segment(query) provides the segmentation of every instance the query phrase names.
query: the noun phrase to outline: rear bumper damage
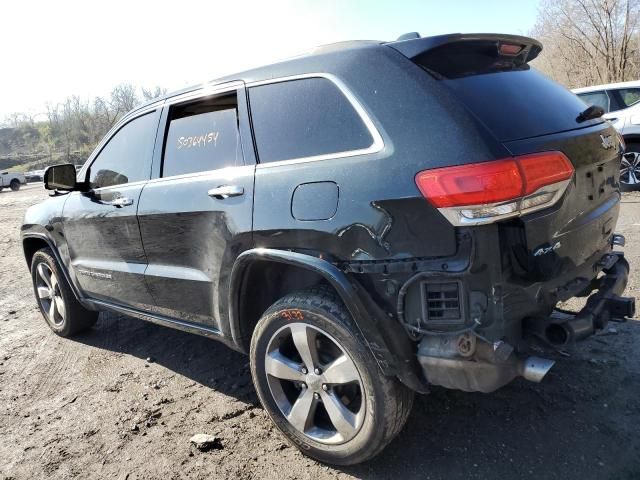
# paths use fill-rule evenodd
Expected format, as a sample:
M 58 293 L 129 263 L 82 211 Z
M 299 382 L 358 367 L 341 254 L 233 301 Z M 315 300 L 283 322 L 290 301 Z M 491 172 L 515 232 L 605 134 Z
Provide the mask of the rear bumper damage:
M 555 361 L 517 353 L 512 346 L 503 341 L 491 342 L 472 329 L 463 333 L 428 335 L 421 339 L 418 350 L 418 360 L 429 383 L 449 388 L 470 391 L 491 392 L 503 386 L 519 376 L 531 381 L 540 382 L 552 367 Z M 597 330 L 605 328 L 609 320 L 622 321 L 635 315 L 635 298 L 621 296 L 627 284 L 629 265 L 622 253 L 614 252 L 603 257 L 603 275 L 593 281 L 593 287 L 598 291 L 589 297 L 583 309 L 576 313 L 556 310 L 548 317 L 523 319 L 523 333 L 526 338 L 552 350 L 569 346 L 594 334 Z

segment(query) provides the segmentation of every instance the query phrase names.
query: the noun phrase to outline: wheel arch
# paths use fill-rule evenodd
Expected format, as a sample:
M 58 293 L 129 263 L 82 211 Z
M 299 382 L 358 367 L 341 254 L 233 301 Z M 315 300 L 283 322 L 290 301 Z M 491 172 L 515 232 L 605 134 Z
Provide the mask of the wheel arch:
M 625 143 L 640 143 L 640 133 L 636 134 L 630 134 L 622 135 L 623 139 L 624 139 Z
M 29 269 L 31 268 L 33 257 L 37 251 L 43 248 L 49 248 L 57 261 L 58 265 L 77 300 L 82 303 L 82 298 L 70 276 L 66 266 L 63 261 L 53 241 L 45 235 L 36 233 L 30 233 L 22 235 L 22 243 L 24 255 Z
M 352 281 L 338 267 L 323 259 L 302 253 L 272 249 L 257 248 L 243 252 L 236 260 L 231 273 L 229 296 L 229 330 L 234 342 L 241 351 L 247 352 L 253 328 L 265 310 L 278 299 L 292 291 L 303 289 L 315 283 L 326 282 L 331 286 L 344 303 L 377 362 L 383 374 L 396 376 L 414 391 L 427 392 L 427 384 L 417 363 L 414 348 L 405 333 L 397 324 L 389 325 L 389 320 L 357 282 Z M 275 288 L 266 289 L 270 294 L 260 298 L 256 303 L 250 296 L 250 288 L 266 284 L 260 281 L 267 278 L 276 271 L 280 277 L 295 271 L 296 276 L 283 282 L 274 281 Z

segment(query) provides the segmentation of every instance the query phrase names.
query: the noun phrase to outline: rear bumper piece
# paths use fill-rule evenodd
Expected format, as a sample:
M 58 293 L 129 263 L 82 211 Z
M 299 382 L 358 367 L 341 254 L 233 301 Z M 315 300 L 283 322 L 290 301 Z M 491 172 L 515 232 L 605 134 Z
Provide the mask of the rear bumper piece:
M 597 279 L 597 287 L 598 291 L 589 297 L 584 308 L 576 313 L 561 311 L 556 311 L 548 318 L 534 318 L 527 321 L 525 326 L 527 330 L 540 340 L 554 347 L 559 347 L 568 345 L 591 336 L 599 329 L 604 329 L 610 320 L 622 321 L 635 315 L 635 297 L 620 297 L 627 285 L 629 270 L 629 265 L 621 252 L 615 252 L 606 256 L 603 260 L 607 265 L 603 271 L 605 275 Z
M 489 343 L 469 331 L 460 335 L 427 335 L 419 343 L 418 360 L 430 384 L 466 391 L 491 392 L 508 383 L 518 376 L 537 382 L 541 381 L 555 363 L 550 360 L 534 357 L 518 357 L 511 347 L 503 342 Z M 609 320 L 622 320 L 635 314 L 635 298 L 620 296 L 626 287 L 629 271 L 629 265 L 622 253 L 615 252 L 603 257 L 604 275 L 596 281 L 597 292 L 589 297 L 584 308 L 578 313 L 555 311 L 552 317 L 529 319 L 525 322 L 525 329 L 555 348 L 586 338 L 605 326 Z
M 476 337 L 471 334 L 464 334 L 459 336 L 436 336 L 426 337 L 421 341 L 418 352 L 418 359 L 430 384 L 470 392 L 491 392 L 503 386 L 519 376 L 534 382 L 540 382 L 552 367 L 555 361 L 536 357 L 520 357 L 515 355 L 512 349 L 508 349 L 505 356 L 502 341 L 492 345 L 485 342 L 476 341 Z

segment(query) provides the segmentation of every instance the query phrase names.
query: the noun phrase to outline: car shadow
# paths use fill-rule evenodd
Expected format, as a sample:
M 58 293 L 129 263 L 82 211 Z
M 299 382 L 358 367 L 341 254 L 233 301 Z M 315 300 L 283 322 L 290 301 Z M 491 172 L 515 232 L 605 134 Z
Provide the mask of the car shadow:
M 160 365 L 178 374 L 188 378 L 202 385 L 251 404 L 258 405 L 258 399 L 253 388 L 249 367 L 248 357 L 227 347 L 220 342 L 204 337 L 150 323 L 134 318 L 109 312 L 102 312 L 96 325 L 90 330 L 75 337 L 74 340 L 94 347 L 134 356 Z
M 540 385 L 519 379 L 492 394 L 468 393 L 434 387 L 430 395 L 417 395 L 412 413 L 403 431 L 384 451 L 371 461 L 356 466 L 328 468 L 360 478 L 374 479 L 401 478 L 445 479 L 466 478 L 509 478 L 581 479 L 600 478 L 632 479 L 640 477 L 640 460 L 635 454 L 640 448 L 640 440 L 635 426 L 640 425 L 640 378 L 633 369 L 640 360 L 640 352 L 632 346 L 640 337 L 640 321 L 632 321 L 618 327 L 619 332 L 612 336 L 596 336 L 582 343 L 579 351 L 559 361 Z M 248 366 L 248 358 L 216 341 L 123 316 L 103 312 L 95 329 L 75 338 L 84 344 L 153 361 L 196 382 L 244 402 L 258 405 Z

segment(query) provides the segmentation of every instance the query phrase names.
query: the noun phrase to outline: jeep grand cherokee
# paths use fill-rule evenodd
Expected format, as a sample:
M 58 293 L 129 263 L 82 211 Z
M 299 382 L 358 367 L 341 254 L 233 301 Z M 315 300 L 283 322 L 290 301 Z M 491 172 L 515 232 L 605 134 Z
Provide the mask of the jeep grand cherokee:
M 457 34 L 425 38 L 413 34 L 394 42 L 350 42 L 318 48 L 308 55 L 235 75 L 169 95 L 131 111 L 104 138 L 78 174 L 69 164 L 48 168 L 45 181 L 53 197 L 27 211 L 22 230 L 24 250 L 41 313 L 53 331 L 65 338 L 93 326 L 99 310 L 109 310 L 213 338 L 249 355 L 254 384 L 262 405 L 282 432 L 307 455 L 328 463 L 353 464 L 373 457 L 401 430 L 411 410 L 414 392 L 426 393 L 434 385 L 468 391 L 491 392 L 519 376 L 540 382 L 554 362 L 530 353 L 566 349 L 611 321 L 634 315 L 634 299 L 620 297 L 627 283 L 628 263 L 614 248 L 625 240 L 614 232 L 619 210 L 620 140 L 612 127 L 575 96 L 529 67 L 543 47 L 526 37 L 488 34 Z M 560 312 L 555 305 L 574 296 L 589 297 L 582 312 Z

